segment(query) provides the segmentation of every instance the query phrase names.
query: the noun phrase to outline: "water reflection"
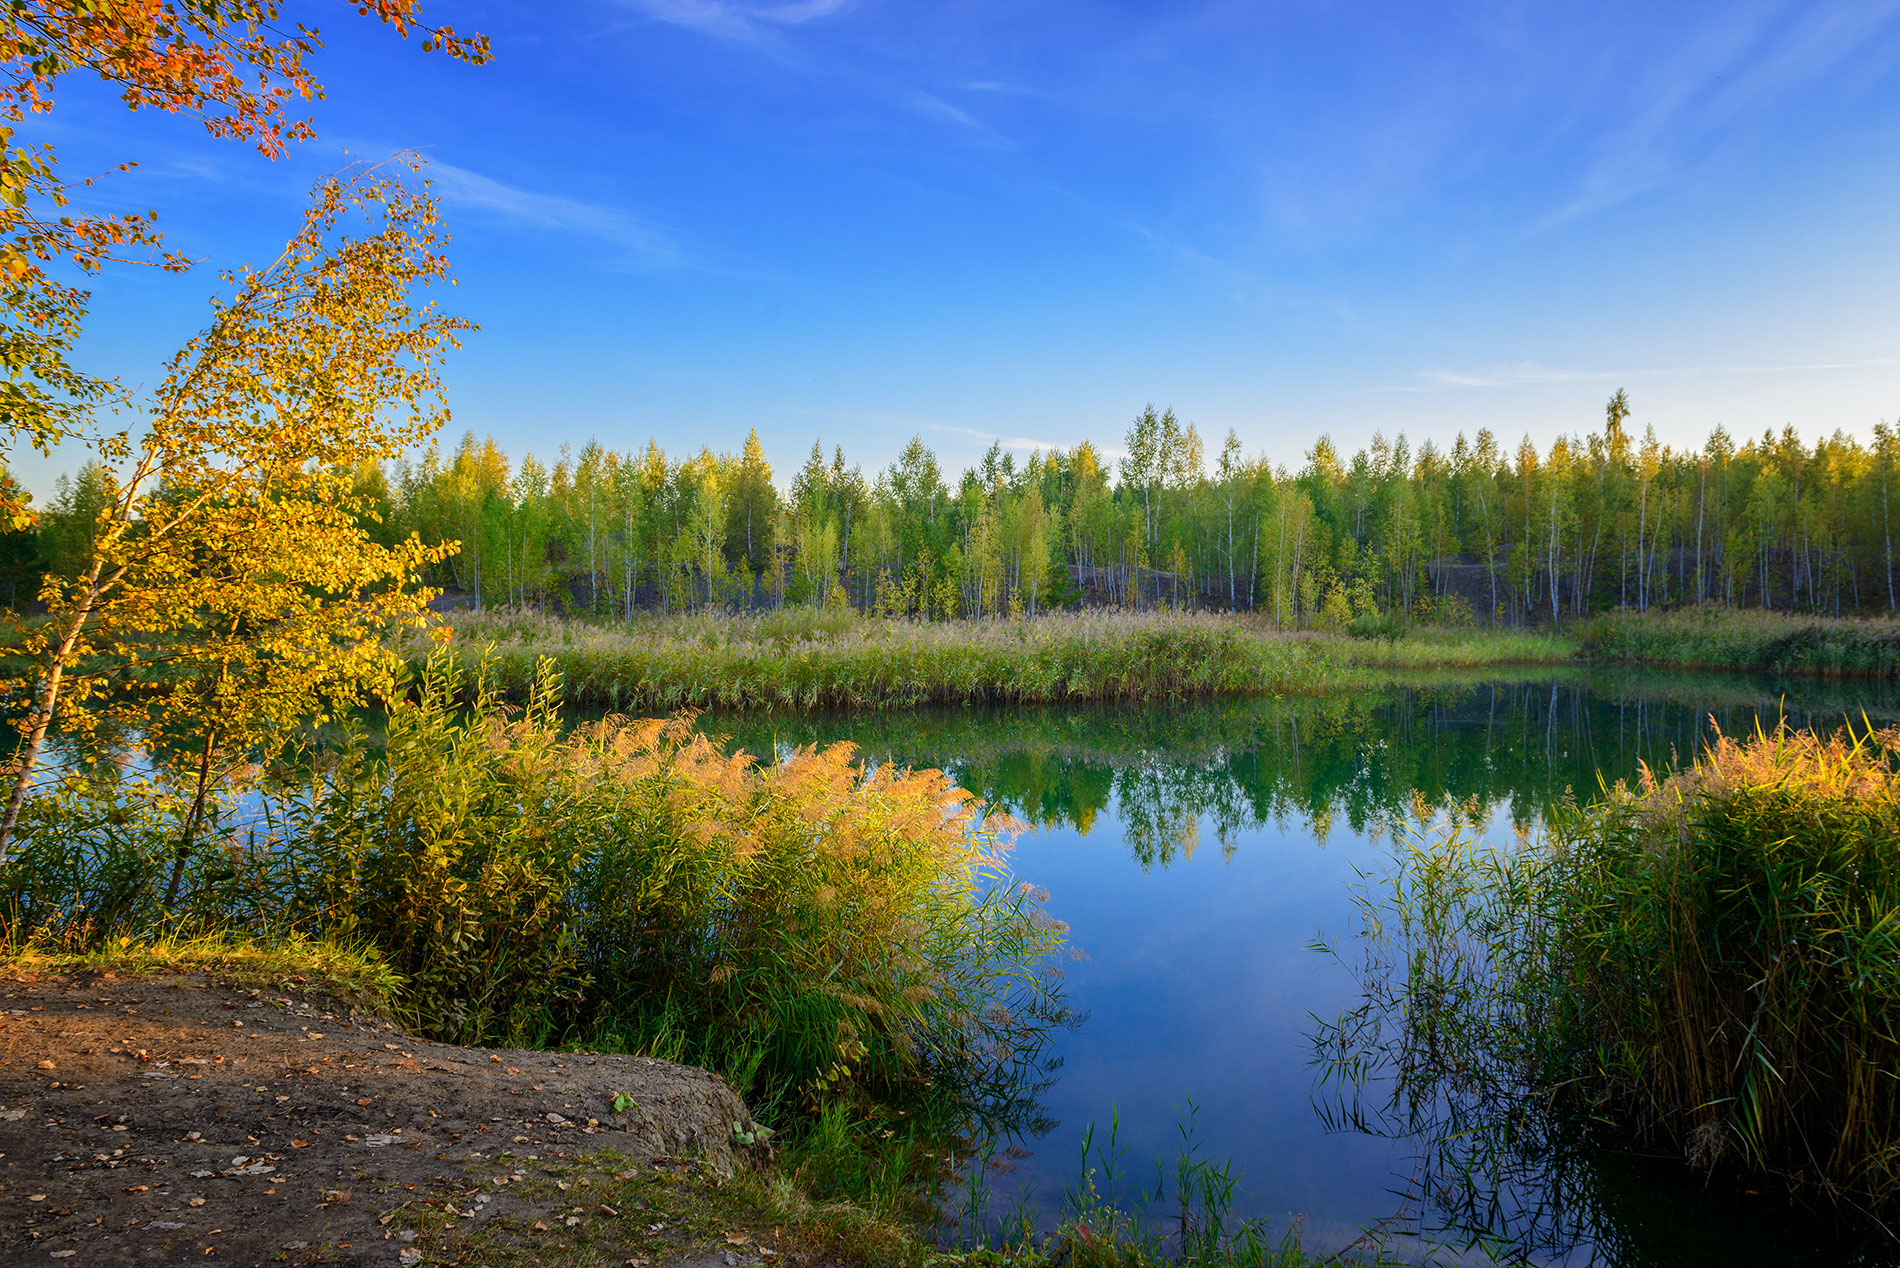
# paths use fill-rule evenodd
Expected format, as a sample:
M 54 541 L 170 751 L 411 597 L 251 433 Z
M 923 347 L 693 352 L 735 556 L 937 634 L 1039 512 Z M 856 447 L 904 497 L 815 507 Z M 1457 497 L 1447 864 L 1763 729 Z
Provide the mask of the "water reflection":
M 1447 1263 L 1604 1263 L 1625 1268 L 1890 1262 L 1886 1245 L 1858 1246 L 1771 1196 L 1713 1186 L 1666 1163 L 1591 1150 L 1575 1129 L 1506 1118 L 1503 1132 L 1486 1104 L 1392 1114 L 1313 1095 L 1311 1018 L 1337 1016 L 1357 999 L 1353 976 L 1308 948 L 1318 932 L 1342 933 L 1350 918 L 1349 884 L 1389 863 L 1393 834 L 1461 823 L 1493 842 L 1533 832 L 1556 801 L 1686 762 L 1717 725 L 1733 735 L 1778 720 L 1825 727 L 1865 712 L 1876 723 L 1900 718 L 1892 688 L 1793 686 L 1728 678 L 1576 675 L 1553 680 L 1389 690 L 1355 697 L 1203 702 L 1144 708 L 984 709 L 771 718 L 707 717 L 702 724 L 762 753 L 796 744 L 853 741 L 874 761 L 948 768 L 963 786 L 1035 828 L 1018 846 L 1014 870 L 1046 886 L 1088 960 L 1070 968 L 1070 1002 L 1091 1015 L 1082 1030 L 1062 1037 L 1062 1076 L 1042 1094 L 1052 1130 L 1019 1143 L 1017 1169 L 996 1186 L 1050 1206 L 1073 1181 L 1079 1140 L 1116 1110 L 1132 1167 L 1173 1153 L 1178 1105 L 1197 1100 L 1207 1153 L 1232 1157 L 1244 1180 L 1239 1198 L 1247 1215 L 1304 1214 L 1308 1248 L 1335 1251 L 1381 1223 L 1398 1255 Z
M 1377 839 L 1404 825 L 1420 827 L 1450 818 L 1483 830 L 1497 817 L 1527 831 L 1558 798 L 1593 796 L 1601 785 L 1635 778 L 1642 765 L 1659 772 L 1683 763 L 1719 729 L 1737 735 L 1785 717 L 1794 726 L 1832 726 L 1865 713 L 1876 722 L 1900 719 L 1900 698 L 1892 687 L 1796 685 L 1744 679 L 1618 674 L 1549 681 L 1389 689 L 1364 695 L 1182 702 L 1158 706 L 1001 709 L 980 707 L 838 715 L 708 715 L 701 724 L 760 754 L 800 744 L 851 741 L 872 761 L 944 768 L 992 807 L 1037 828 L 1068 828 L 1086 836 L 1108 817 L 1142 867 L 1163 867 L 1195 856 L 1205 830 L 1228 859 L 1247 831 L 1297 824 L 1324 845 L 1338 826 Z

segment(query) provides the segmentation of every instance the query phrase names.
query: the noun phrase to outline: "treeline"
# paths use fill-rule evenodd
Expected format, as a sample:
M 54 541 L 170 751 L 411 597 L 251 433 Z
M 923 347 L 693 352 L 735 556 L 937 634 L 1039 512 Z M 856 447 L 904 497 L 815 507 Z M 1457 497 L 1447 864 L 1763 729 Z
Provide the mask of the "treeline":
M 594 442 L 549 464 L 530 454 L 514 464 L 493 441 L 466 436 L 451 453 L 360 475 L 380 514 L 373 533 L 462 543 L 431 580 L 491 606 L 628 615 L 638 610 L 754 609 L 806 602 L 923 618 L 984 617 L 1090 604 L 1252 611 L 1300 628 L 1386 618 L 1525 624 L 1607 611 L 1701 602 L 1828 614 L 1897 608 L 1893 518 L 1900 492 L 1900 429 L 1877 423 L 1871 446 L 1841 432 L 1806 445 L 1791 427 L 1740 443 L 1719 427 L 1697 451 L 1630 434 L 1628 398 L 1620 390 L 1609 402 L 1601 432 L 1560 438 L 1541 454 L 1527 438 L 1507 452 L 1488 429 L 1441 447 L 1379 437 L 1349 459 L 1324 435 L 1292 466 L 1245 453 L 1231 430 L 1210 462 L 1196 428 L 1150 406 L 1134 421 L 1115 460 L 1093 443 L 1018 459 L 994 445 L 975 467 L 951 476 L 919 437 L 886 470 L 870 474 L 817 444 L 781 493 L 755 431 L 737 452 L 670 457 L 656 444 L 621 454 Z M 34 588 L 24 580 L 76 550 L 98 495 L 82 470 L 29 529 L 7 538 L 4 592 L 16 599 Z

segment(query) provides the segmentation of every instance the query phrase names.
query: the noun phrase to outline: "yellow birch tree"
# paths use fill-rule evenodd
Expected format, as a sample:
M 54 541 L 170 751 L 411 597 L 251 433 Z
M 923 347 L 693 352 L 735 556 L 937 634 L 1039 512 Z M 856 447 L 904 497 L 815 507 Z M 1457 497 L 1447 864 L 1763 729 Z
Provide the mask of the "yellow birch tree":
M 358 469 L 430 440 L 449 419 L 439 380 L 439 362 L 470 324 L 444 314 L 418 293 L 449 278 L 437 205 L 427 185 L 409 182 L 413 161 L 355 168 L 319 184 L 299 230 L 272 266 L 225 275 L 231 295 L 214 301 L 211 324 L 176 355 L 144 410 L 143 427 L 118 437 L 112 500 L 101 512 L 90 551 L 73 575 L 48 577 L 41 595 L 48 618 L 18 635 L 31 666 L 9 691 L 30 702 L 0 832 L 2 861 L 52 727 L 83 734 L 109 716 L 190 751 L 197 792 L 179 841 L 180 862 L 192 850 L 213 775 L 221 763 L 329 706 L 357 703 L 393 682 L 400 660 L 379 638 L 391 626 L 425 620 L 427 593 L 410 585 L 418 569 L 453 550 L 411 538 L 386 547 L 365 532 Z

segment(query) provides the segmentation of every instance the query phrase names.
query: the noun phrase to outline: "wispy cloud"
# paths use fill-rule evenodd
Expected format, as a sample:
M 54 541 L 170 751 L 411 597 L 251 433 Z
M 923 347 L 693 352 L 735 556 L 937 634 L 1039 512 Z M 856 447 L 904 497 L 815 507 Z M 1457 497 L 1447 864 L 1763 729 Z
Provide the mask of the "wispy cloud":
M 658 20 L 689 28 L 713 37 L 740 40 L 752 40 L 771 30 L 798 26 L 830 17 L 847 8 L 851 0 L 791 0 L 785 3 L 742 3 L 737 0 L 627 0 L 631 5 Z
M 916 104 L 924 113 L 942 118 L 972 129 L 985 130 L 982 124 L 967 112 L 936 95 L 928 92 L 918 92 L 915 97 Z
M 1885 356 L 1854 361 L 1797 363 L 1773 365 L 1733 365 L 1714 367 L 1712 372 L 1737 375 L 1769 373 L 1829 372 L 1893 366 L 1900 363 L 1900 358 Z
M 476 209 L 524 226 L 588 237 L 617 249 L 622 254 L 616 263 L 625 268 L 679 268 L 689 263 L 673 237 L 661 227 L 608 206 L 519 187 L 434 158 L 426 171 L 446 205 Z
M 1005 437 L 997 433 L 948 424 L 933 423 L 924 425 L 928 430 L 959 435 L 998 444 L 1004 449 L 1021 452 L 1054 452 L 1065 447 L 1050 441 L 1018 437 Z
M 1880 357 L 1853 361 L 1690 366 L 1605 370 L 1559 369 L 1528 362 L 1479 371 L 1464 371 L 1435 368 L 1416 371 L 1414 382 L 1354 389 L 1358 393 L 1418 393 L 1454 390 L 1486 390 L 1580 382 L 1620 382 L 1667 377 L 1719 376 L 1833 372 L 1900 365 L 1900 358 Z
M 1721 20 L 1680 41 L 1667 55 L 1655 60 L 1627 86 L 1625 97 L 1632 109 L 1623 123 L 1605 135 L 1569 201 L 1532 226 L 1536 229 L 1550 228 L 1607 208 L 1666 184 L 1692 163 L 1691 153 L 1715 140 L 1739 120 L 1771 110 L 1799 88 L 1835 77 L 1849 59 L 1871 47 L 1878 32 L 1900 16 L 1897 0 L 1869 0 L 1847 5 L 1798 5 L 1790 12 L 1782 4 L 1760 1 L 1723 9 Z
M 858 411 L 804 408 L 794 411 L 802 414 L 861 423 L 868 423 L 913 430 L 917 432 L 932 432 L 967 437 L 987 444 L 996 443 L 1006 450 L 1028 453 L 1040 451 L 1050 453 L 1071 448 L 1053 441 L 1017 436 L 1006 436 L 999 432 L 952 424 L 913 415 L 876 411 Z M 1097 452 L 1108 459 L 1126 456 L 1122 450 L 1098 446 Z

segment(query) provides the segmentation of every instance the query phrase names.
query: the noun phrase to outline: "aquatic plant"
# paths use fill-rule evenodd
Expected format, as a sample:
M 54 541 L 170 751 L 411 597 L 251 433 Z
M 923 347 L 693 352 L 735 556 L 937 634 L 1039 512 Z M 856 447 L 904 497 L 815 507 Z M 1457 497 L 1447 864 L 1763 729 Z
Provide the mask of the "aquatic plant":
M 1152 1180 L 1139 1179 L 1127 1170 L 1127 1147 L 1121 1143 L 1119 1115 L 1112 1109 L 1104 1139 L 1091 1122 L 1080 1143 L 1080 1169 L 1075 1183 L 1065 1185 L 1059 1209 L 1046 1221 L 1024 1199 L 998 1212 L 990 1170 L 998 1160 L 995 1141 L 987 1142 L 970 1158 L 961 1208 L 957 1214 L 957 1241 L 982 1257 L 1023 1264 L 1060 1264 L 1086 1268 L 1159 1268 L 1194 1265 L 1204 1268 L 1302 1268 L 1316 1264 L 1386 1264 L 1381 1237 L 1372 1230 L 1351 1246 L 1322 1260 L 1303 1250 L 1297 1216 L 1275 1231 L 1272 1220 L 1240 1217 L 1235 1209 L 1239 1177 L 1230 1160 L 1204 1156 L 1196 1136 L 1197 1106 L 1191 1100 L 1177 1111 L 1178 1146 L 1174 1158 L 1154 1158 Z
M 1519 1134 L 1555 1130 L 1664 1148 L 1691 1165 L 1781 1176 L 1791 1186 L 1881 1210 L 1900 1194 L 1900 854 L 1900 731 L 1867 728 L 1824 735 L 1780 729 L 1740 742 L 1722 736 L 1687 772 L 1610 788 L 1597 803 L 1555 817 L 1544 840 L 1517 850 L 1482 846 L 1457 834 L 1413 840 L 1394 870 L 1358 889 L 1365 1002 L 1316 1034 L 1324 1075 L 1354 1090 L 1384 1081 L 1387 1120 L 1420 1120 L 1470 1107 L 1509 1121 Z

